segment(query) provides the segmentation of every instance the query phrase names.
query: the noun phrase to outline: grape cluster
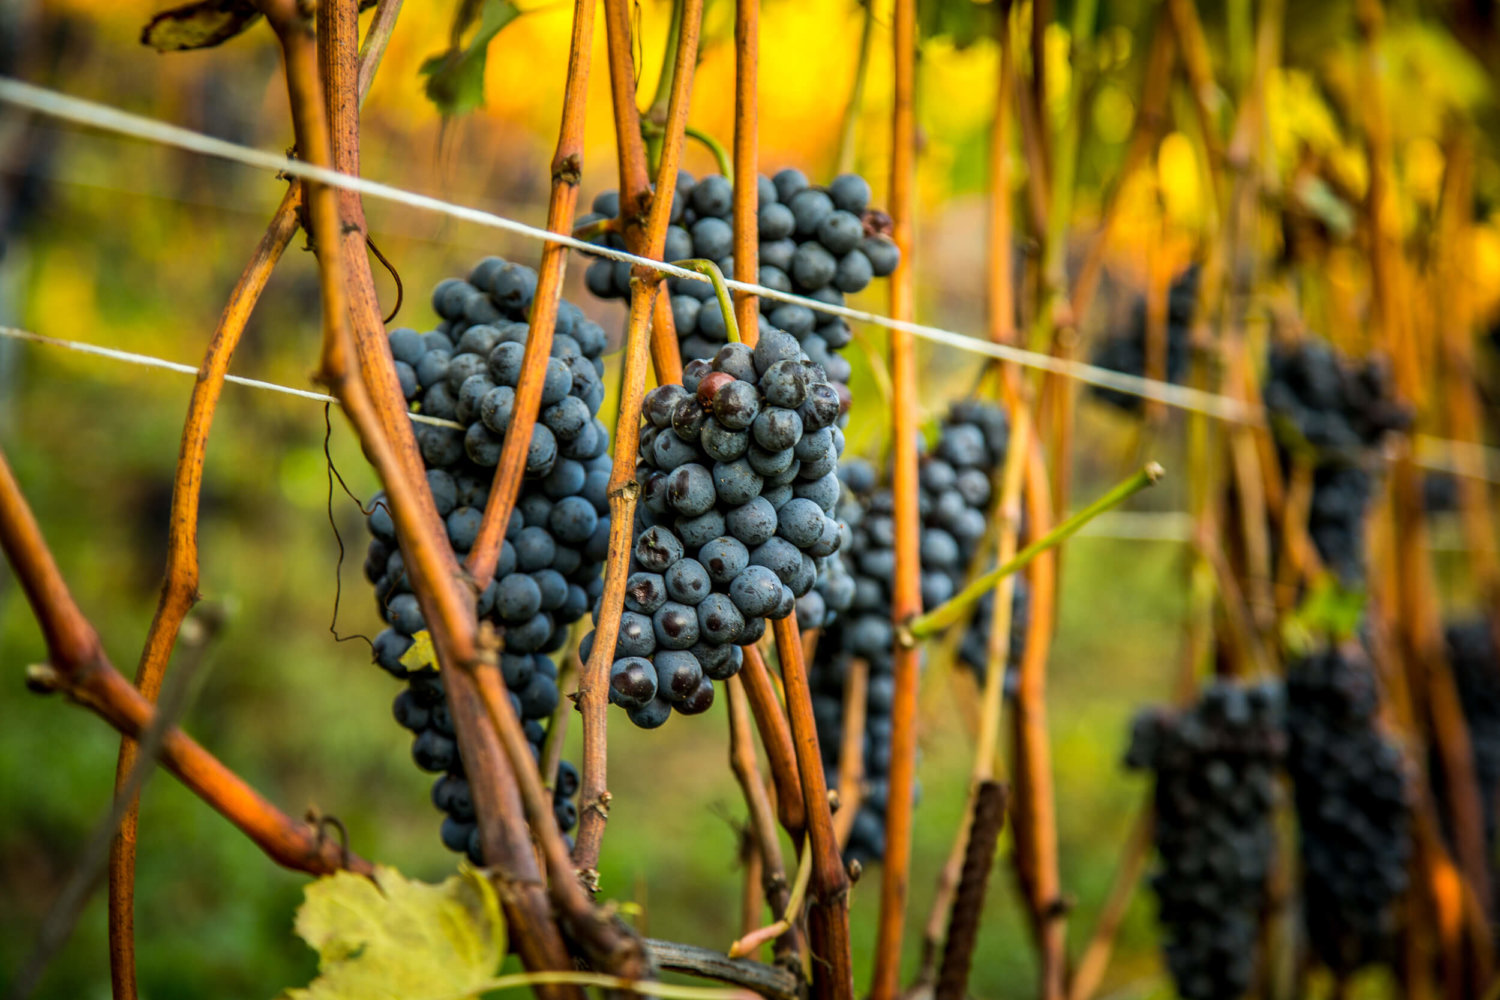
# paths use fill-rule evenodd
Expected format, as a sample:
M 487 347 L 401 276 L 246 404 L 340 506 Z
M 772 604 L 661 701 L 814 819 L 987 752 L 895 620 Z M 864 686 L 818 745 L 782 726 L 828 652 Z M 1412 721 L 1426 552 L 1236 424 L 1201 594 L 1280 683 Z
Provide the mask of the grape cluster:
M 695 715 L 712 705 L 714 680 L 726 680 L 741 668 L 741 647 L 762 637 L 766 619 L 784 619 L 814 586 L 820 563 L 839 550 L 843 540 L 839 523 L 830 514 L 841 499 L 837 468 L 844 437 L 836 425 L 842 409 L 839 395 L 789 334 L 765 327 L 754 349 L 742 343 L 725 344 L 710 361 L 693 360 L 685 367 L 683 384 L 660 385 L 645 397 L 637 474 L 642 490 L 631 563 L 610 678 L 610 697 L 641 728 L 660 727 L 674 711 Z M 592 650 L 593 633 L 585 639 L 585 650 Z
M 1196 704 L 1176 714 L 1150 708 L 1135 717 L 1126 766 L 1154 772 L 1154 836 L 1160 863 L 1150 882 L 1158 901 L 1158 918 L 1165 932 L 1164 955 L 1180 995 L 1188 1000 L 1238 1000 L 1250 986 L 1258 933 L 1275 846 L 1273 807 L 1276 797 L 1276 770 L 1286 750 L 1281 689 L 1273 684 L 1247 686 L 1221 679 L 1206 687 Z
M 1409 427 L 1410 414 L 1395 397 L 1388 367 L 1375 359 L 1356 366 L 1325 343 L 1305 339 L 1294 344 L 1273 346 L 1263 398 L 1279 443 L 1279 456 L 1285 473 L 1290 470 L 1294 453 L 1313 455 L 1313 489 L 1308 518 L 1308 531 L 1322 561 L 1349 587 L 1361 582 L 1365 570 L 1364 524 L 1375 486 L 1368 464 L 1387 434 Z
M 841 306 L 845 296 L 862 290 L 875 278 L 889 276 L 899 263 L 899 250 L 888 237 L 889 217 L 870 207 L 871 186 L 857 174 L 840 175 L 826 188 L 813 187 L 801 171 L 786 168 L 773 177 L 758 176 L 759 285 Z M 714 260 L 726 277 L 733 277 L 732 184 L 720 175 L 709 175 L 696 182 L 686 171 L 678 173 L 663 256 L 668 261 L 696 258 Z M 708 283 L 674 277 L 668 279 L 670 303 L 684 361 L 711 358 L 728 338 L 727 326 Z M 772 326 L 796 337 L 810 360 L 823 366 L 831 382 L 841 386 L 848 383 L 851 366 L 837 353 L 850 343 L 852 333 L 844 319 L 820 314 L 800 305 L 782 304 L 767 312 Z M 630 293 L 628 264 L 601 259 L 591 263 L 584 278 L 590 291 L 601 298 L 626 299 Z M 621 212 L 618 193 L 610 191 L 595 198 L 592 213 L 577 220 L 580 227 L 616 218 Z M 606 233 L 601 241 L 612 248 L 624 249 L 623 239 L 616 233 Z
M 1476 778 L 1483 805 L 1486 840 L 1492 851 L 1495 844 L 1500 807 L 1500 654 L 1496 651 L 1491 623 L 1485 618 L 1449 622 L 1445 629 L 1447 652 L 1468 730 Z M 1446 818 L 1447 810 L 1439 810 Z
M 1319 649 L 1290 662 L 1286 677 L 1289 741 L 1287 768 L 1293 780 L 1302 858 L 1304 922 L 1314 954 L 1331 969 L 1345 973 L 1382 958 L 1395 930 L 1397 903 L 1407 884 L 1407 863 L 1412 849 L 1407 777 L 1401 751 L 1377 726 L 1378 693 L 1372 667 L 1357 641 Z
M 1180 384 L 1187 378 L 1190 355 L 1191 323 L 1198 295 L 1200 268 L 1195 264 L 1184 271 L 1170 286 L 1167 299 L 1165 371 L 1160 374 L 1168 382 Z M 1096 366 L 1128 374 L 1144 377 L 1148 375 L 1148 325 L 1145 298 L 1137 298 L 1133 304 L 1129 323 L 1125 328 L 1103 339 L 1096 347 L 1093 362 Z M 1140 412 L 1145 401 L 1140 397 L 1097 386 L 1092 389 L 1098 398 L 1128 412 Z
M 853 586 L 849 608 L 825 628 L 808 669 L 812 703 L 828 786 L 837 789 L 841 749 L 843 744 L 845 687 L 852 659 L 861 657 L 868 666 L 862 749 L 863 791 L 844 855 L 865 865 L 884 857 L 885 848 L 885 815 L 888 802 L 894 683 L 890 588 L 894 572 L 894 544 L 890 490 L 880 487 L 876 467 L 861 459 L 851 459 L 838 470 L 849 502 L 840 510 L 850 530 L 846 569 Z
M 607 344 L 603 330 L 569 302 L 561 302 L 537 420 L 527 454 L 526 475 L 503 541 L 496 573 L 477 597 L 478 616 L 496 626 L 505 641 L 500 669 L 533 751 L 540 753 L 547 720 L 558 705 L 557 667 L 551 655 L 566 647 L 571 624 L 584 615 L 602 590 L 602 565 L 607 553 L 608 430 L 596 415 L 604 395 L 601 354 Z M 462 561 L 475 543 L 505 434 L 512 418 L 537 276 L 532 269 L 489 256 L 464 279 L 447 279 L 436 286 L 431 301 L 443 321 L 429 333 L 394 328 L 388 338 L 403 392 L 412 410 L 464 426 L 416 425 L 429 488 L 455 554 Z M 419 768 L 439 775 L 432 801 L 445 815 L 442 842 L 479 862 L 478 833 L 442 682 L 434 664 L 405 665 L 402 661 L 426 625 L 407 576 L 389 510 L 379 495 L 367 523 L 372 536 L 364 567 L 387 627 L 373 640 L 376 663 L 407 684 L 393 705 L 397 721 L 415 735 L 411 751 Z M 559 772 L 555 815 L 565 832 L 577 821 L 571 797 L 578 780 L 570 765 Z
M 841 508 L 850 528 L 847 569 L 853 585 L 848 612 L 827 626 L 809 673 L 821 749 L 831 785 L 835 785 L 842 739 L 844 689 L 851 660 L 858 657 L 869 665 L 863 762 L 865 790 L 845 854 L 864 863 L 883 858 L 894 687 L 894 641 L 891 588 L 895 573 L 894 499 L 889 488 L 880 486 L 877 470 L 865 461 L 850 461 L 840 469 L 850 503 Z M 953 597 L 965 578 L 970 558 L 985 534 L 992 477 L 1004 460 L 1009 424 L 1004 410 L 984 402 L 961 401 L 953 405 L 939 428 L 936 446 L 922 457 L 919 472 L 921 589 L 924 607 L 933 608 Z
M 1313 486 L 1307 521 L 1308 533 L 1321 560 L 1346 586 L 1355 586 L 1363 579 L 1365 568 L 1365 518 L 1373 497 L 1374 477 L 1363 465 L 1333 461 L 1320 464 L 1314 468 Z
M 1263 398 L 1279 437 L 1288 444 L 1303 444 L 1326 456 L 1355 455 L 1380 445 L 1387 433 L 1405 430 L 1410 424 L 1410 412 L 1397 400 L 1389 366 L 1376 358 L 1357 365 L 1342 357 L 1330 344 L 1306 338 L 1295 343 L 1272 346 Z

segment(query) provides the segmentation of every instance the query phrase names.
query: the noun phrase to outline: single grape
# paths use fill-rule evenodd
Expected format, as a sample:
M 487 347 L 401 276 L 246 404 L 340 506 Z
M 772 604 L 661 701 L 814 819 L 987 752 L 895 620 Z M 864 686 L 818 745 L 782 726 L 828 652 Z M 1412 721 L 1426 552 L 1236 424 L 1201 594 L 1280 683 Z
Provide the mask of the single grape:
M 676 703 L 694 693 L 703 677 L 701 666 L 693 655 L 685 649 L 661 651 L 655 659 L 654 664 L 657 676 L 658 695 Z
M 672 600 L 685 605 L 696 605 L 708 596 L 712 583 L 707 570 L 697 559 L 683 558 L 674 563 L 663 575 L 668 594 Z

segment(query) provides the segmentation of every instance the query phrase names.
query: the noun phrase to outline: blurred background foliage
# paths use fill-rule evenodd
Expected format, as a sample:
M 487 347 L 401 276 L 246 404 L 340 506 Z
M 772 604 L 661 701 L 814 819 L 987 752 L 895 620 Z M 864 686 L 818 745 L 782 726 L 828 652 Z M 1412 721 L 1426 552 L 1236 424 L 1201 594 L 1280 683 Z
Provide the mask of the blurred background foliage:
M 346 547 L 339 633 L 372 635 L 379 626 L 359 565 L 365 536 L 357 507 L 329 485 L 319 404 L 230 386 L 224 394 L 208 456 L 201 537 L 203 598 L 229 611 L 229 625 L 210 648 L 186 728 L 290 813 L 313 809 L 342 818 L 357 851 L 420 877 L 439 878 L 454 862 L 437 841 L 438 818 L 388 707 L 396 689 L 359 642 L 330 635 L 339 551 L 329 512 Z M 195 364 L 231 285 L 281 194 L 280 182 L 249 169 L 0 110 L 0 183 L 5 191 L 0 323 Z M 0 438 L 74 591 L 121 670 L 132 670 L 156 600 L 187 378 L 0 338 Z M 1185 594 L 1180 545 L 1082 536 L 1066 549 L 1051 690 L 1063 877 L 1081 932 L 1097 913 L 1146 783 L 1118 769 L 1128 717 L 1141 702 L 1169 697 Z M 571 6 L 530 0 L 490 45 L 480 108 L 445 120 L 424 94 L 422 63 L 446 50 L 453 3 L 407 3 L 364 112 L 363 171 L 368 177 L 541 224 L 560 101 Z M 280 870 L 169 778 L 156 776 L 143 797 L 137 918 L 144 997 L 265 997 L 310 975 L 314 955 L 290 934 L 303 877 Z M 606 896 L 635 904 L 650 934 L 723 948 L 737 932 L 739 795 L 728 768 L 723 705 L 654 733 L 613 724 L 610 784 L 616 798 L 600 868 Z M 14 0 L 0 7 L 0 70 L 41 84 L 264 149 L 285 149 L 290 133 L 276 45 L 263 23 L 216 49 L 161 55 L 138 43 L 149 8 L 91 0 Z M 15 581 L 0 570 L 0 961 L 0 983 L 27 957 L 36 928 L 110 801 L 117 737 L 75 707 L 26 694 L 21 671 L 45 650 Z M 923 3 L 917 280 L 922 320 L 974 332 L 983 329 L 984 183 L 997 63 L 990 7 L 961 0 Z M 1322 280 L 1352 282 L 1358 259 L 1345 234 L 1368 180 L 1359 135 L 1352 4 L 1325 0 L 1289 9 L 1284 64 L 1268 81 L 1266 186 L 1287 212 L 1313 217 L 1329 236 Z M 1403 235 L 1417 241 L 1431 223 L 1442 175 L 1445 127 L 1457 116 L 1496 134 L 1494 11 L 1486 3 L 1395 3 L 1384 45 Z M 833 175 L 865 10 L 853 0 L 767 0 L 761 28 L 761 160 L 767 171 L 797 165 L 819 181 Z M 1215 220 L 1193 116 L 1180 90 L 1148 167 L 1125 180 L 1105 295 L 1086 329 L 1120 323 L 1145 277 L 1146 247 L 1185 267 Z M 1090 233 L 1130 136 L 1156 4 L 1102 4 L 1072 228 Z M 435 321 L 425 292 L 487 253 L 535 263 L 537 245 L 436 215 L 370 201 L 371 234 L 405 284 L 399 322 L 424 329 Z M 911 914 L 920 922 L 961 810 L 969 744 L 956 720 L 965 683 L 931 669 L 925 701 Z M 316 271 L 299 238 L 273 277 L 233 364 L 237 374 L 307 386 L 318 343 Z M 977 996 L 1029 996 L 1034 972 L 1030 941 L 1005 874 L 990 899 L 973 987 Z M 728 141 L 733 97 L 732 3 L 708 0 L 692 124 Z M 891 73 L 888 4 L 877 4 L 866 97 L 856 119 L 856 166 L 885 191 Z M 42 985 L 46 998 L 108 996 L 103 897 L 97 895 Z M 1125 418 L 1084 401 L 1080 419 L 1077 496 L 1086 496 L 1134 463 L 1138 434 Z M 1500 172 L 1487 149 L 1475 174 L 1479 208 L 1469 253 L 1490 320 L 1500 303 Z M 1227 118 L 1248 74 L 1249 0 L 1203 7 L 1222 87 L 1210 105 Z M 1154 947 L 1149 902 L 1135 900 L 1105 990 L 1128 996 L 1169 995 Z M 601 29 L 591 81 L 583 197 L 616 186 Z M 933 414 L 973 385 L 974 357 L 920 342 L 923 411 Z M 880 448 L 886 421 L 867 365 L 856 351 L 854 451 Z M 1072 102 L 1067 30 L 1055 24 L 1044 35 L 1049 114 L 1059 123 Z M 669 6 L 640 3 L 642 94 L 655 87 Z M 357 496 L 369 498 L 376 483 L 337 413 L 329 453 Z M 874 935 L 875 877 L 854 888 L 855 967 L 867 968 Z M 586 297 L 575 261 L 566 292 L 618 340 L 624 311 Z M 1364 338 L 1307 297 L 1307 322 L 1352 345 Z M 1137 508 L 1181 509 L 1184 476 L 1137 501 Z M 1174 417 L 1154 434 L 1155 456 L 1172 465 L 1179 429 Z M 690 143 L 684 165 L 696 174 L 713 168 L 707 152 Z M 1014 183 L 1025 185 L 1025 158 L 1011 150 Z M 386 304 L 395 303 L 394 283 L 376 271 Z M 868 329 L 861 341 L 879 354 L 884 339 Z

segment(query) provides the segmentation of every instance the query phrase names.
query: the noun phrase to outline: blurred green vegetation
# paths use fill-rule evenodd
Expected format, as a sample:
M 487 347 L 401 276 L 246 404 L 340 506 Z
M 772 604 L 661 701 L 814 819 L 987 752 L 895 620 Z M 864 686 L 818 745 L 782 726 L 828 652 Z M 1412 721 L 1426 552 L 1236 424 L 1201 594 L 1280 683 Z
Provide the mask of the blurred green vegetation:
M 201 539 L 203 597 L 229 611 L 229 625 L 211 648 L 184 726 L 284 810 L 339 816 L 359 853 L 433 880 L 452 869 L 422 775 L 389 711 L 397 686 L 369 662 L 364 642 L 331 636 L 338 545 L 329 524 L 323 417 L 319 404 L 228 386 L 208 454 Z M 238 271 L 280 195 L 278 181 L 242 168 L 38 121 L 22 123 L 23 164 L 6 175 L 40 178 L 32 213 L 0 256 L 0 323 L 195 363 Z M 76 596 L 120 670 L 131 673 L 157 598 L 174 461 L 190 379 L 0 339 L 0 439 Z M 1184 596 L 1183 550 L 1174 544 L 1079 537 L 1066 546 L 1050 702 L 1064 886 L 1072 903 L 1075 954 L 1102 903 L 1146 783 L 1117 766 L 1132 711 L 1171 692 Z M 304 877 L 281 870 L 166 775 L 155 775 L 142 800 L 137 919 L 143 997 L 264 998 L 311 977 L 315 957 L 290 932 Z M 365 115 L 365 173 L 385 181 L 540 222 L 568 28 L 565 5 L 531 6 L 491 49 L 484 110 L 443 127 L 422 93 L 419 63 L 446 46 L 448 6 L 408 3 Z M 736 844 L 744 809 L 728 768 L 723 705 L 647 734 L 611 715 L 612 815 L 600 865 L 605 896 L 636 905 L 650 934 L 724 948 L 739 931 Z M 13 579 L 0 570 L 0 946 L 0 983 L 30 954 L 36 929 L 108 806 L 118 740 L 106 725 L 65 702 L 26 693 L 21 670 L 45 655 L 38 630 Z M 220 49 L 162 57 L 136 44 L 143 12 L 91 0 L 35 4 L 38 42 L 8 72 L 269 150 L 285 147 L 289 135 L 275 47 L 263 25 Z M 980 192 L 996 55 L 992 45 L 929 41 L 923 71 L 923 221 L 916 261 L 923 319 L 974 331 L 982 327 Z M 853 1 L 768 3 L 763 28 L 761 162 L 826 175 L 835 154 L 843 99 L 828 83 L 852 77 L 860 11 Z M 1332 2 L 1294 11 L 1289 49 L 1305 65 L 1276 80 L 1272 101 L 1286 156 L 1313 147 L 1356 195 L 1361 185 L 1337 99 L 1348 96 L 1349 8 Z M 970 747 L 952 689 L 940 680 L 925 707 L 909 927 L 920 928 L 962 807 Z M 431 324 L 426 290 L 488 252 L 534 263 L 536 246 L 434 215 L 370 203 L 372 235 L 405 283 L 401 323 Z M 1166 254 L 1185 258 L 1207 215 L 1190 142 L 1173 132 L 1145 177 L 1128 188 L 1111 275 L 1125 287 L 1140 279 L 1142 233 L 1167 230 Z M 235 361 L 236 373 L 307 386 L 319 339 L 315 269 L 299 238 L 275 274 Z M 1123 149 L 1138 83 L 1144 7 L 1121 5 L 1103 38 L 1113 54 L 1096 95 L 1079 207 L 1088 217 Z M 1492 105 L 1492 86 L 1445 34 L 1419 25 L 1393 42 L 1395 65 L 1412 69 L 1409 106 Z M 1035 963 L 1008 869 L 994 878 L 972 991 L 979 997 L 1030 995 Z M 38 995 L 70 1000 L 109 996 L 103 896 L 97 892 Z M 1122 418 L 1085 403 L 1080 420 L 1076 496 L 1086 498 L 1136 464 L 1136 431 Z M 1166 995 L 1147 902 L 1139 896 L 1128 913 L 1105 986 L 1120 996 Z M 694 123 L 728 137 L 732 86 L 729 4 L 710 4 Z M 357 508 L 337 491 L 331 509 L 346 548 L 339 633 L 373 635 L 378 623 L 360 568 L 365 536 Z M 860 124 L 860 167 L 884 191 L 889 46 L 879 42 Z M 613 186 L 613 137 L 602 58 L 595 58 L 584 197 Z M 921 343 L 922 407 L 931 414 L 973 385 L 973 357 Z M 1403 170 L 1414 180 L 1411 218 L 1420 218 L 1436 124 L 1414 112 L 1397 116 Z M 1181 510 L 1185 483 L 1175 417 L 1151 445 L 1174 476 L 1134 507 Z M 855 968 L 870 968 L 878 878 L 870 871 L 853 893 Z M 336 412 L 330 453 L 357 497 L 375 492 L 374 478 Z M 653 86 L 665 5 L 643 4 L 642 90 Z M 886 409 L 869 401 L 856 410 L 851 449 L 879 448 Z M 575 265 L 566 293 L 618 338 L 622 311 L 586 297 Z M 1476 231 L 1475 271 L 1500 276 L 1500 234 L 1488 222 Z M 1047 38 L 1048 68 L 1066 71 L 1066 34 Z M 856 358 L 856 398 L 877 399 L 867 366 Z M 1494 204 L 1500 183 L 1487 166 L 1476 183 Z M 1458 70 L 1437 80 L 1416 71 L 1446 59 Z M 690 144 L 687 167 L 707 170 L 708 156 Z M 384 301 L 395 301 L 389 277 L 376 271 Z M 910 934 L 906 963 L 914 969 L 918 934 Z

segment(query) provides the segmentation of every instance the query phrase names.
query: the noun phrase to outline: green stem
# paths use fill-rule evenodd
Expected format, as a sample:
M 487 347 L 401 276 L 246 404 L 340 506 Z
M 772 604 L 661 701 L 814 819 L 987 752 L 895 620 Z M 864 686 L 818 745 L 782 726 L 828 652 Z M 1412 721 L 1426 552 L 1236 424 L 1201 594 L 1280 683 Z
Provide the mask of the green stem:
M 685 130 L 686 135 L 707 147 L 712 154 L 720 171 L 726 179 L 732 183 L 734 179 L 732 160 L 730 154 L 721 143 L 708 133 L 692 126 L 688 126 Z
M 706 131 L 692 126 L 686 126 L 684 135 L 697 141 L 708 149 L 713 156 L 720 171 L 726 179 L 732 183 L 734 178 L 731 155 L 721 143 Z M 659 141 L 662 134 L 661 126 L 653 122 L 642 120 L 642 132 L 649 140 Z
M 668 34 L 664 46 L 661 70 L 652 103 L 641 118 L 642 133 L 645 140 L 650 172 L 655 177 L 660 160 L 663 132 L 668 110 L 674 73 L 676 51 L 679 45 L 684 0 L 674 0 Z
M 744 957 L 751 954 L 763 944 L 786 933 L 795 923 L 801 911 L 811 876 L 813 851 L 804 849 L 783 916 L 774 923 L 750 932 L 732 944 L 727 953 L 731 959 Z
M 570 234 L 576 239 L 592 242 L 607 233 L 621 231 L 620 221 L 617 217 L 612 219 L 600 219 L 584 225 L 575 227 Z
M 479 994 L 542 985 L 567 985 L 594 986 L 606 989 L 677 1000 L 759 1000 L 758 995 L 746 989 L 686 986 L 646 980 L 634 980 L 598 973 L 575 971 L 541 971 L 496 977 L 478 984 L 460 994 L 454 994 L 442 1000 L 467 1000 Z
M 855 153 L 855 131 L 862 107 L 875 19 L 872 0 L 863 0 L 864 17 L 858 53 L 855 77 L 849 100 L 845 109 L 840 135 L 836 172 L 841 174 L 850 172 L 854 169 Z
M 1140 470 L 1082 510 L 1073 515 L 1021 551 L 1011 560 L 977 578 L 961 592 L 940 606 L 912 620 L 900 630 L 899 640 L 913 646 L 916 641 L 934 635 L 959 621 L 969 607 L 975 604 L 1002 579 L 1022 569 L 1039 555 L 1063 542 L 1090 521 L 1147 487 L 1155 484 L 1164 474 L 1163 468 L 1155 462 L 1149 462 Z
M 725 282 L 723 273 L 715 262 L 705 259 L 688 259 L 672 262 L 674 266 L 694 271 L 707 276 L 713 284 L 717 301 L 723 314 L 729 343 L 741 343 L 741 338 L 730 292 Z

